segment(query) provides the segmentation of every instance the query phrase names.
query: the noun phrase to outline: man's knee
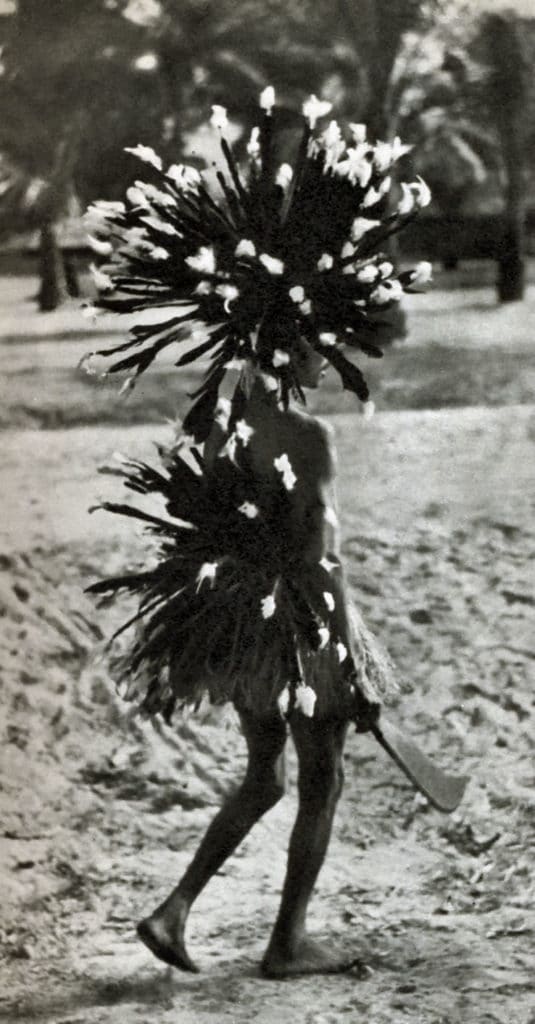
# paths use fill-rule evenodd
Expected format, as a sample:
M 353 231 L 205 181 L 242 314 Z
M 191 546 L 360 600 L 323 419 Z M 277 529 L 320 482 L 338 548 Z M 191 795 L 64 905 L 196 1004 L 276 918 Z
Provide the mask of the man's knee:
M 251 800 L 256 803 L 259 812 L 263 813 L 271 808 L 284 796 L 286 789 L 286 773 L 284 752 L 287 736 L 286 726 L 280 719 L 266 720 L 258 719 L 249 713 L 240 712 L 242 727 L 249 749 L 249 759 L 245 783 L 245 787 Z
M 280 757 L 277 761 L 268 771 L 263 772 L 259 780 L 259 785 L 261 789 L 268 808 L 274 806 L 285 795 L 286 789 L 286 771 L 283 757 Z
M 296 718 L 291 726 L 299 761 L 299 789 L 300 799 L 308 804 L 316 806 L 318 811 L 325 807 L 332 808 L 336 805 L 342 791 L 344 779 L 343 764 L 343 750 L 347 726 L 343 723 L 325 721 L 303 720 Z
M 320 763 L 316 772 L 300 771 L 299 788 L 300 797 L 323 806 L 334 806 L 338 801 L 342 792 L 344 781 L 343 765 L 341 756 L 333 756 L 332 759 L 325 760 Z
M 283 784 L 273 777 L 269 778 L 263 777 L 255 777 L 250 775 L 246 778 L 242 792 L 242 799 L 247 801 L 248 804 L 254 806 L 256 815 L 262 815 L 276 805 L 285 794 L 285 788 Z
M 265 798 L 268 809 L 276 805 L 282 798 L 285 794 L 286 788 L 284 783 L 277 779 L 273 778 L 266 785 L 264 791 Z
M 342 793 L 345 779 L 342 757 L 340 756 L 335 765 L 333 775 L 333 794 L 335 801 L 338 801 Z
M 272 764 L 250 764 L 246 776 L 245 785 L 251 797 L 256 803 L 259 810 L 263 813 L 276 805 L 285 794 L 286 790 L 286 773 L 283 755 Z
M 343 789 L 344 781 L 344 774 L 342 756 L 336 756 L 323 774 L 324 778 L 324 793 L 335 803 L 339 800 Z

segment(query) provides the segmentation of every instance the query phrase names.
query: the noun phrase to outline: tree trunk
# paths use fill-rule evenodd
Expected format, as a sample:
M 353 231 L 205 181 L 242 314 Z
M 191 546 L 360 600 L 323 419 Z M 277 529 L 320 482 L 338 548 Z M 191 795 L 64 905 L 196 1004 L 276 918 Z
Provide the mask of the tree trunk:
M 518 110 L 516 118 L 511 118 L 504 141 L 505 150 L 504 159 L 507 181 L 503 219 L 503 233 L 500 257 L 498 263 L 497 294 L 500 302 L 517 301 L 524 298 L 525 272 L 523 253 L 525 212 L 522 133 Z
M 504 216 L 504 231 L 502 243 L 502 250 L 498 264 L 497 293 L 500 302 L 518 301 L 523 299 L 525 283 L 525 266 L 522 254 L 523 246 L 523 218 L 516 215 L 515 211 L 507 210 Z
M 64 269 L 68 294 L 71 298 L 79 298 L 81 293 L 76 262 L 76 258 L 72 255 L 64 253 L 63 258 Z
M 68 208 L 69 198 L 73 193 L 72 177 L 85 120 L 83 112 L 79 111 L 58 141 L 47 187 L 41 200 L 40 215 L 41 238 L 40 243 L 40 261 L 41 285 L 38 300 L 41 311 L 53 311 L 68 298 L 72 287 L 76 292 L 77 282 L 67 266 L 57 240 L 57 224 Z
M 40 311 L 53 311 L 68 298 L 68 290 L 62 253 L 57 240 L 57 233 L 55 224 L 46 220 L 41 226 L 40 249 L 40 267 L 41 285 L 38 297 Z
M 523 255 L 525 208 L 525 192 L 523 158 L 523 134 L 522 117 L 524 106 L 520 99 L 502 131 L 505 170 L 507 182 L 505 194 L 505 206 L 503 216 L 503 231 L 501 251 L 498 263 L 497 294 L 500 302 L 517 301 L 524 298 L 525 270 Z
M 484 30 L 486 37 L 491 73 L 489 83 L 489 93 L 493 106 L 497 129 L 501 143 L 506 185 L 501 252 L 498 264 L 497 295 L 500 302 L 514 301 L 523 299 L 525 274 L 522 254 L 523 244 L 526 188 L 524 167 L 525 163 L 525 127 L 528 98 L 525 52 L 520 25 L 514 14 L 506 12 L 487 16 Z

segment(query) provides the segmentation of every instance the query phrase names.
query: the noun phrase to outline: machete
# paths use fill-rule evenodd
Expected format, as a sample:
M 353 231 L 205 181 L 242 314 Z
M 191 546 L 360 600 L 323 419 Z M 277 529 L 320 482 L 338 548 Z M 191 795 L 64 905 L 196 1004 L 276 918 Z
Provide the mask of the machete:
M 432 761 L 418 746 L 414 741 L 381 715 L 377 721 L 370 723 L 369 729 L 376 739 L 412 783 L 429 801 L 438 810 L 449 813 L 455 810 L 462 799 L 468 780 L 468 776 L 460 776 L 447 773 Z

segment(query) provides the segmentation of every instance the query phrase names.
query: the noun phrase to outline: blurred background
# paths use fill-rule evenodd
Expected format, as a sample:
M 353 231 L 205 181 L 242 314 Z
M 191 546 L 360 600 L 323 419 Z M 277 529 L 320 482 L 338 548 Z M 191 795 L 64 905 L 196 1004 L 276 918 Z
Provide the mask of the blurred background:
M 398 136 L 415 147 L 399 173 L 421 174 L 433 191 L 433 203 L 399 240 L 398 260 L 432 259 L 436 278 L 433 293 L 396 317 L 389 336 L 409 342 L 402 355 L 392 350 L 385 379 L 373 364 L 370 381 L 380 408 L 409 408 L 532 400 L 535 393 L 529 341 L 530 285 L 535 242 L 535 11 L 530 0 L 426 0 L 47 0 L 0 0 L 0 303 L 4 337 L 22 343 L 27 372 L 23 383 L 31 389 L 32 339 L 71 340 L 69 354 L 48 353 L 48 367 L 71 365 L 69 379 L 77 395 L 53 398 L 54 381 L 37 395 L 9 393 L 0 417 L 4 425 L 70 425 L 110 415 L 131 423 L 181 412 L 175 375 L 154 370 L 144 391 L 118 404 L 109 402 L 108 385 L 85 379 L 74 370 L 87 336 L 124 330 L 124 324 L 102 320 L 96 329 L 80 317 L 80 300 L 92 295 L 87 269 L 90 260 L 80 216 L 94 198 L 118 199 L 143 169 L 123 148 L 140 142 L 152 146 L 169 162 L 184 159 L 200 167 L 216 156 L 213 132 L 204 127 L 214 102 L 228 107 L 238 152 L 255 120 L 258 94 L 268 83 L 276 86 L 279 125 L 291 138 L 303 98 L 312 92 L 332 102 L 336 117 L 366 122 L 371 139 Z M 340 407 L 327 387 L 323 400 L 327 409 Z M 77 408 L 93 388 L 95 400 Z M 507 366 L 503 357 L 504 335 L 508 345 Z

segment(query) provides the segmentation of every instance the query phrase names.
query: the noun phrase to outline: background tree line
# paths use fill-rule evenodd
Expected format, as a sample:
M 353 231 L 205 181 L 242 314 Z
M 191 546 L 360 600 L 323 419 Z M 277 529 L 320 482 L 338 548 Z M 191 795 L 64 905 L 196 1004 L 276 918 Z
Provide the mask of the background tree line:
M 535 144 L 534 95 L 535 22 L 520 21 L 513 13 L 488 14 L 461 0 L 215 0 L 46 0 L 5 0 L 0 6 L 0 233 L 39 229 L 41 250 L 41 309 L 54 309 L 74 286 L 58 244 L 58 224 L 97 197 L 117 198 L 137 172 L 123 147 L 140 142 L 153 146 L 170 161 L 178 158 L 189 135 L 206 119 L 211 103 L 221 103 L 248 129 L 254 122 L 258 92 L 268 84 L 276 84 L 281 126 L 290 130 L 302 99 L 311 92 L 333 101 L 339 115 L 367 122 L 371 138 L 401 137 L 416 144 L 413 166 L 432 185 L 436 209 L 447 216 L 471 209 L 496 209 L 500 234 L 499 298 L 520 298 L 523 290 L 523 224 Z

